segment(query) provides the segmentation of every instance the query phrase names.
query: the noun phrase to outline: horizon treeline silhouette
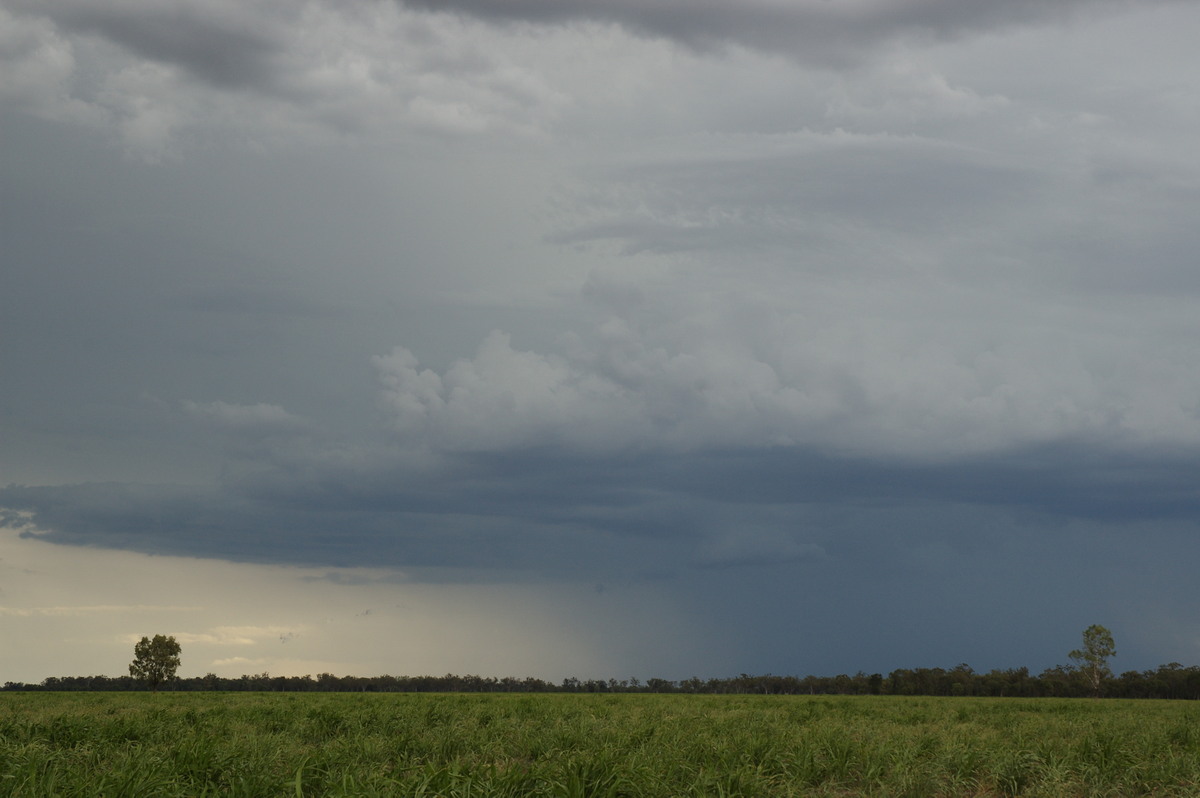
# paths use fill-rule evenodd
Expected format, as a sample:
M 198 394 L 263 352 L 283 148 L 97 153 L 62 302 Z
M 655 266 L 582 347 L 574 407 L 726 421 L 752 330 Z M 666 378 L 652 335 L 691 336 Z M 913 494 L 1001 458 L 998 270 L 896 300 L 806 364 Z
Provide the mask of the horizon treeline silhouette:
M 977 672 L 965 663 L 949 668 L 896 669 L 885 675 L 881 673 L 827 676 L 741 675 L 723 678 L 671 680 L 663 679 L 581 679 L 569 677 L 557 683 L 534 677 L 489 677 L 476 675 L 412 676 L 338 676 L 328 673 L 300 676 L 274 676 L 264 673 L 229 678 L 209 673 L 201 677 L 174 678 L 160 689 L 180 691 L 391 692 L 666 693 L 714 694 L 963 696 L 1002 697 L 1092 697 L 1094 687 L 1081 669 L 1058 665 L 1033 676 L 1026 667 Z M 1184 666 L 1176 661 L 1148 671 L 1128 671 L 1104 680 L 1099 695 L 1110 698 L 1200 699 L 1200 666 Z M 36 684 L 8 681 L 0 691 L 144 691 L 147 685 L 130 676 L 51 676 Z

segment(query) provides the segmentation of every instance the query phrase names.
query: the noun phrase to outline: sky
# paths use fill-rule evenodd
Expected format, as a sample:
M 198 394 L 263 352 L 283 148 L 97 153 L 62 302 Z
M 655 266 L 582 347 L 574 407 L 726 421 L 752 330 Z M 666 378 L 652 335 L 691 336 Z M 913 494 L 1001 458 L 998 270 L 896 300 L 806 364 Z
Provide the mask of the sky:
M 1200 263 L 1200 52 L 1200 4 L 1165 0 L 744 0 L 0 0 L 0 681 L 125 672 L 140 635 L 174 634 L 184 648 L 181 675 L 432 674 L 601 678 L 867 673 L 914 667 L 1045 668 L 1064 663 L 1091 623 L 1113 630 L 1116 672 L 1200 661 Z

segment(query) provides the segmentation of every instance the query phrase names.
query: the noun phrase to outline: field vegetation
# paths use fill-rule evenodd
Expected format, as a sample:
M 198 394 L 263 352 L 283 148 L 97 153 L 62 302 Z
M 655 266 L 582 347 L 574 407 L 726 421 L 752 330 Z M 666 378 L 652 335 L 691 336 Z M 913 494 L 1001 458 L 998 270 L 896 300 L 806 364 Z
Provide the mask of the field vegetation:
M 0 796 L 448 796 L 1103 796 L 1192 796 L 1200 794 L 1200 708 L 1192 702 L 1073 699 L 953 698 L 885 696 L 806 696 L 595 694 L 158 693 L 10 692 L 0 695 Z

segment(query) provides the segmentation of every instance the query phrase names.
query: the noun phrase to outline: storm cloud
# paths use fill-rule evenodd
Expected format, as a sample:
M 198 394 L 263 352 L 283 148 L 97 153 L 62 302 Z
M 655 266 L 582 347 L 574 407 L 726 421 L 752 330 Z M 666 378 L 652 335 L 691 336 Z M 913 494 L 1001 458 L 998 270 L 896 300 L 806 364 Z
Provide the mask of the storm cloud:
M 830 3 L 819 0 L 800 0 L 788 3 L 755 0 L 734 6 L 714 0 L 646 3 L 638 0 L 521 0 L 452 0 L 448 2 L 404 1 L 407 6 L 435 11 L 456 12 L 496 21 L 556 24 L 583 20 L 614 23 L 641 34 L 662 37 L 702 49 L 729 44 L 780 53 L 803 62 L 826 66 L 844 66 L 870 57 L 877 48 L 906 39 L 934 41 L 999 30 L 1012 26 L 1065 21 L 1082 14 L 1099 12 L 1128 5 L 1110 0 L 1078 0 L 1050 5 L 1036 2 L 990 3 L 977 1 L 956 3 L 945 0 L 903 0 L 885 3 L 873 2 Z
M 349 599 L 433 589 L 456 609 L 495 589 L 520 607 L 576 607 L 595 623 L 547 663 L 597 662 L 643 675 L 858 671 L 969 662 L 979 668 L 1056 664 L 1089 623 L 1109 625 L 1130 669 L 1200 656 L 1187 564 L 1196 553 L 1200 424 L 1195 204 L 1200 195 L 1194 6 L 1177 3 L 641 3 L 633 1 L 381 3 L 35 3 L 0 0 L 0 204 L 0 368 L 0 509 L 19 557 L 46 549 L 203 560 L 216 570 L 264 569 L 280 596 L 312 583 Z M 183 630 L 226 668 L 273 659 L 228 656 L 220 628 L 305 629 L 313 649 L 284 669 L 318 661 L 368 668 L 326 655 L 312 618 L 226 609 Z M 0 617 L 23 624 L 53 606 L 151 607 L 127 596 L 83 600 L 65 575 L 49 601 L 12 568 L 20 588 Z M 456 641 L 438 668 L 483 670 L 527 659 L 471 655 Z M 674 653 L 654 646 L 672 628 Z

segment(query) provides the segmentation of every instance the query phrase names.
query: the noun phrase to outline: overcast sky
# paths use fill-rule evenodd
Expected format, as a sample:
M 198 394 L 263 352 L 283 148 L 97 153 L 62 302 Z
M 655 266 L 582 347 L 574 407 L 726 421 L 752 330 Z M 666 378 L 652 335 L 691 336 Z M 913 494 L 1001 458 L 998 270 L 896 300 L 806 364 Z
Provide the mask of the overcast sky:
M 184 674 L 433 673 L 641 678 L 885 671 L 905 667 L 1045 668 L 1062 662 L 1094 622 L 1114 631 L 1117 671 L 1200 661 L 1200 262 L 1200 3 L 1141 0 L 410 0 L 0 0 L 0 681 L 125 671 L 137 636 L 168 632 L 183 642 Z

